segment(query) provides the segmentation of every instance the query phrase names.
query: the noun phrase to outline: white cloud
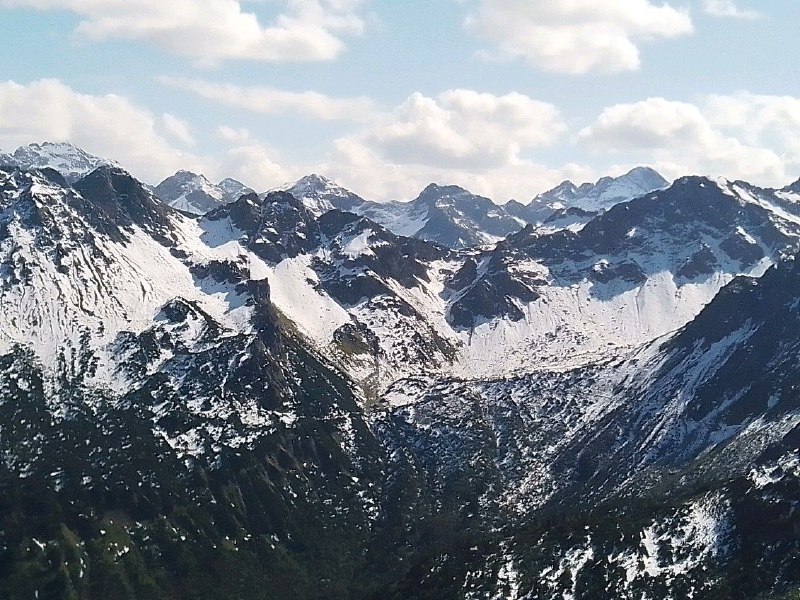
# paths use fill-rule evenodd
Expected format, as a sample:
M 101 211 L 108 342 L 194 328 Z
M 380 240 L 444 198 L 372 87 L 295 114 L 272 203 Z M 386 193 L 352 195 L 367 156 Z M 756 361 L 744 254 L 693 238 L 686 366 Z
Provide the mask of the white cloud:
M 296 179 L 304 174 L 303 170 L 287 168 L 276 162 L 274 150 L 253 140 L 248 143 L 233 147 L 227 150 L 213 170 L 218 180 L 227 177 L 232 177 L 257 190 L 264 190 L 273 188 L 285 182 Z
M 169 52 L 192 59 L 203 65 L 215 65 L 225 60 L 242 59 L 282 62 L 333 60 L 345 49 L 341 36 L 361 33 L 365 24 L 357 14 L 364 0 L 277 0 L 285 9 L 265 27 L 254 13 L 244 10 L 239 0 L 40 0 L 0 0 L 0 8 L 29 8 L 41 10 L 64 10 L 76 13 L 83 19 L 75 32 L 80 38 L 96 41 L 118 38 L 145 41 Z
M 187 122 L 175 116 L 165 112 L 162 116 L 162 120 L 165 130 L 174 138 L 181 142 L 185 145 L 191 147 L 196 145 L 196 142 L 191 132 L 191 128 Z
M 156 183 L 179 168 L 197 168 L 198 158 L 174 148 L 159 132 L 161 125 L 173 135 L 180 129 L 179 120 L 171 118 L 158 119 L 146 110 L 133 104 L 123 97 L 111 94 L 99 96 L 79 94 L 56 79 L 45 79 L 23 85 L 10 81 L 0 83 L 0 147 L 9 150 L 36 141 L 69 141 L 95 154 L 116 160 L 145 181 Z
M 706 13 L 713 16 L 724 17 L 728 17 L 740 19 L 757 19 L 762 16 L 757 11 L 741 9 L 737 7 L 733 0 L 704 0 L 703 8 Z
M 640 65 L 639 43 L 661 38 L 671 38 L 692 33 L 693 26 L 687 11 L 674 8 L 667 4 L 655 4 L 649 0 L 552 0 L 542 1 L 520 0 L 480 0 L 478 8 L 467 18 L 467 28 L 478 36 L 496 46 L 496 51 L 489 54 L 505 59 L 521 58 L 538 68 L 550 71 L 573 74 L 598 73 L 612 73 L 637 69 Z
M 296 166 L 286 166 L 285 162 L 276 150 L 253 137 L 248 129 L 219 126 L 216 131 L 216 135 L 226 145 L 221 149 L 221 153 L 207 170 L 212 179 L 218 180 L 228 177 L 232 177 L 257 190 L 262 191 L 273 188 L 288 181 L 296 179 L 307 173 L 306 169 Z
M 554 169 L 528 161 L 501 165 L 490 169 L 478 171 L 462 168 L 445 168 L 421 164 L 401 164 L 388 160 L 378 151 L 357 140 L 344 138 L 336 141 L 336 149 L 329 157 L 328 161 L 313 168 L 316 172 L 324 173 L 364 197 L 377 200 L 406 200 L 415 198 L 425 186 L 432 182 L 457 185 L 501 203 L 513 197 L 526 203 L 538 193 L 555 186 L 566 178 L 578 181 L 594 180 L 598 175 L 591 169 L 571 164 Z
M 376 149 L 390 161 L 399 164 L 416 164 L 437 167 L 479 170 L 519 162 L 521 154 L 524 150 L 553 144 L 566 129 L 557 109 L 553 105 L 535 100 L 518 93 L 499 96 L 467 90 L 448 90 L 433 98 L 415 92 L 386 119 L 360 135 L 361 142 Z
M 743 91 L 730 96 L 716 95 L 708 96 L 705 101 L 706 110 L 709 120 L 715 127 L 725 131 L 733 132 L 750 144 L 766 146 L 793 157 L 796 162 L 800 161 L 800 97 L 759 95 Z
M 220 139 L 226 142 L 234 144 L 243 144 L 251 140 L 251 133 L 245 128 L 234 128 L 227 126 L 220 126 L 217 130 L 217 134 Z
M 231 176 L 258 190 L 267 190 L 311 172 L 324 172 L 368 198 L 384 199 L 412 198 L 431 181 L 457 184 L 500 201 L 513 197 L 525 200 L 570 176 L 582 181 L 596 176 L 594 172 L 572 165 L 553 170 L 520 157 L 521 150 L 551 143 L 565 128 L 553 107 L 519 95 L 491 96 L 463 90 L 446 92 L 431 100 L 444 114 L 443 126 L 455 139 L 456 153 L 437 150 L 427 124 L 416 129 L 407 108 L 423 97 L 414 96 L 397 111 L 408 115 L 404 123 L 412 133 L 402 135 L 407 151 L 398 153 L 396 146 L 383 147 L 387 140 L 399 140 L 395 131 L 385 132 L 392 119 L 363 126 L 363 132 L 338 140 L 330 154 L 317 164 L 296 164 L 246 130 L 223 125 L 211 131 L 217 136 L 214 156 L 197 155 L 178 149 L 195 140 L 190 124 L 168 113 L 157 115 L 121 96 L 80 94 L 57 80 L 44 80 L 22 85 L 12 82 L 0 83 L 0 149 L 7 150 L 36 141 L 70 141 L 92 153 L 114 159 L 143 181 L 157 183 L 181 168 L 203 173 L 214 181 Z M 435 160 L 427 164 L 426 147 L 433 144 Z M 414 154 L 413 143 L 418 143 L 422 155 Z
M 215 156 L 200 156 L 180 150 L 169 143 L 168 138 L 173 138 L 185 146 L 195 146 L 195 140 L 188 123 L 168 113 L 158 116 L 120 96 L 80 94 L 57 80 L 39 80 L 24 86 L 11 81 L 0 84 L 0 151 L 12 151 L 19 146 L 42 141 L 68 141 L 94 154 L 115 160 L 141 180 L 154 185 L 180 169 L 189 169 L 217 180 L 227 177 L 234 177 L 257 189 L 268 189 L 303 174 L 305 169 L 286 167 L 275 150 L 253 138 L 247 130 L 219 126 L 216 134 L 224 142 Z
M 650 162 L 672 177 L 694 173 L 746 179 L 758 184 L 780 186 L 796 178 L 800 162 L 797 139 L 800 134 L 800 99 L 758 96 L 742 93 L 734 96 L 709 96 L 697 104 L 653 98 L 634 103 L 617 105 L 606 108 L 594 123 L 578 133 L 578 141 L 599 153 L 629 156 L 636 160 Z
M 173 78 L 162 76 L 156 79 L 162 84 L 195 94 L 206 99 L 231 107 L 264 114 L 296 113 L 309 117 L 322 120 L 352 120 L 361 121 L 371 119 L 375 112 L 374 104 L 370 98 L 335 98 L 311 91 L 303 92 L 291 92 L 264 87 L 214 83 L 197 79 Z
M 511 198 L 529 200 L 538 192 L 557 184 L 566 177 L 593 177 L 595 172 L 573 165 L 552 169 L 529 160 L 526 155 L 531 151 L 553 145 L 564 137 L 567 127 L 555 106 L 518 93 L 496 95 L 461 89 L 445 91 L 432 98 L 416 92 L 389 114 L 364 127 L 362 131 L 338 139 L 326 162 L 312 168 L 328 175 L 366 197 L 379 200 L 413 198 L 430 182 L 457 184 L 501 202 Z

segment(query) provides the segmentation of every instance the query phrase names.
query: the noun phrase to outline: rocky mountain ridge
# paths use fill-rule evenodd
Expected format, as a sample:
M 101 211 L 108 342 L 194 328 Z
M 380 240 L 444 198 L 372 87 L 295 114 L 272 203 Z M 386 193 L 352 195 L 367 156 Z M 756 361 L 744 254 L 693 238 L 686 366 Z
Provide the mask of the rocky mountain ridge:
M 393 232 L 366 216 L 334 209 L 317 215 L 302 198 L 283 192 L 245 195 L 198 218 L 177 212 L 119 167 L 104 166 L 71 184 L 51 169 L 0 168 L 0 499 L 0 595 L 5 597 L 150 598 L 554 598 L 723 598 L 779 597 L 800 587 L 797 560 L 799 316 L 797 264 L 800 198 L 793 189 L 767 190 L 739 182 L 692 177 L 604 211 L 576 230 L 545 231 L 531 225 L 491 246 L 455 249 Z M 438 188 L 428 206 L 447 202 Z
M 224 179 L 217 184 L 212 184 L 205 176 L 187 171 L 179 171 L 174 175 L 169 177 L 154 188 L 154 192 L 159 198 L 172 207 L 187 213 L 198 215 L 202 215 L 224 204 L 235 201 L 241 196 L 255 192 L 237 180 L 230 178 Z
M 575 185 L 568 181 L 538 196 L 528 206 L 512 201 L 502 206 L 457 186 L 429 185 L 416 199 L 405 202 L 375 202 L 366 200 L 321 175 L 312 174 L 270 191 L 287 191 L 302 201 L 316 217 L 332 209 L 352 212 L 368 217 L 399 235 L 431 241 L 455 249 L 494 244 L 528 224 L 540 226 L 543 230 L 578 229 L 599 212 L 621 202 L 627 201 L 664 187 L 668 184 L 658 173 L 649 168 L 639 167 L 618 178 L 604 177 L 594 184 Z M 254 190 L 228 177 L 215 185 L 202 175 L 180 170 L 153 188 L 158 196 L 172 207 L 191 214 L 203 215 Z M 31 168 L 51 167 L 65 175 L 71 183 L 98 166 L 110 163 L 68 144 L 35 144 L 17 149 L 14 155 L 0 155 L 0 162 Z
M 67 142 L 45 142 L 40 144 L 35 143 L 17 148 L 14 152 L 7 154 L 0 152 L 0 166 L 17 166 L 29 169 L 34 168 L 50 168 L 60 173 L 71 184 L 101 166 L 120 167 L 117 162 L 93 155 Z

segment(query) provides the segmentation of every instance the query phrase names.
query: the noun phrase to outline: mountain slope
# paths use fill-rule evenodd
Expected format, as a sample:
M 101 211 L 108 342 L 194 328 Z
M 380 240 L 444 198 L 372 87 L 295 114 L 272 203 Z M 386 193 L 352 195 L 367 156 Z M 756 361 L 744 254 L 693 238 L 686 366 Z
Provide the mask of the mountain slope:
M 261 218 L 258 203 L 241 212 L 249 217 L 221 228 L 235 241 L 255 223 L 262 223 L 268 238 L 258 242 L 262 255 L 270 264 L 266 275 L 275 291 L 277 306 L 320 351 L 330 355 L 357 381 L 382 389 L 403 376 L 425 373 L 427 352 L 438 371 L 480 378 L 588 363 L 611 351 L 625 351 L 686 325 L 735 275 L 760 275 L 788 249 L 797 247 L 800 219 L 777 205 L 772 191 L 747 189 L 738 184 L 687 177 L 667 190 L 615 206 L 578 232 L 545 233 L 530 227 L 487 250 L 447 251 L 390 234 L 376 223 L 332 211 L 318 220 L 306 211 L 297 225 Z M 275 245 L 282 230 L 302 232 L 303 238 Z M 376 357 L 376 339 L 383 350 Z
M 0 483 L 2 502 L 0 595 L 13 599 L 46 595 L 88 597 L 214 597 L 258 587 L 271 597 L 318 597 L 321 583 L 336 597 L 346 597 L 374 518 L 381 453 L 365 425 L 349 385 L 280 325 L 266 281 L 251 278 L 251 267 L 261 261 L 237 246 L 206 246 L 196 223 L 165 206 L 123 170 L 101 168 L 69 188 L 54 172 L 1 171 L 2 323 L 0 406 L 3 426 Z M 237 583 L 203 573 L 207 563 L 236 574 Z M 314 553 L 304 558 L 297 546 L 314 544 Z M 337 539 L 328 546 L 318 541 L 327 534 Z M 274 567 L 252 567 L 267 558 Z
M 634 346 L 674 330 L 690 320 L 736 274 L 760 274 L 787 249 L 797 247 L 800 218 L 781 209 L 768 189 L 754 194 L 735 183 L 715 182 L 701 178 L 684 178 L 666 190 L 616 206 L 589 222 L 581 231 L 543 234 L 529 227 L 489 252 L 475 258 L 460 292 L 450 302 L 447 319 L 455 326 L 471 332 L 472 367 L 503 340 L 517 339 L 521 344 L 504 352 L 505 369 L 524 364 L 525 356 L 536 355 L 538 364 L 563 362 L 566 354 L 579 361 L 582 353 L 604 352 L 611 347 Z M 493 372 L 485 362 L 481 372 L 501 374 L 499 361 Z
M 270 282 L 273 302 L 299 332 L 326 356 L 330 356 L 364 387 L 364 392 L 371 396 L 387 382 L 398 378 L 397 373 L 418 372 L 431 366 L 449 364 L 455 352 L 454 341 L 441 337 L 435 313 L 436 294 L 428 287 L 437 285 L 430 271 L 433 265 L 444 264 L 451 253 L 445 249 L 416 239 L 399 237 L 365 218 L 333 209 L 316 220 L 303 203 L 284 192 L 273 192 L 264 197 L 248 196 L 207 215 L 198 225 L 205 231 L 201 239 L 210 246 L 240 244 L 264 261 L 257 272 Z
M 796 567 L 798 519 L 793 509 L 800 486 L 800 404 L 796 390 L 800 349 L 795 336 L 800 327 L 797 261 L 790 260 L 771 269 L 761 279 L 737 278 L 674 338 L 656 342 L 624 358 L 561 373 L 543 373 L 479 383 L 453 380 L 415 387 L 413 382 L 398 383 L 397 390 L 406 389 L 405 403 L 378 416 L 376 426 L 396 455 L 406 455 L 423 472 L 424 490 L 455 514 L 452 519 L 473 531 L 486 527 L 507 528 L 499 537 L 477 536 L 466 545 L 452 544 L 421 560 L 436 586 L 447 586 L 450 578 L 486 593 L 513 597 L 609 594 L 621 598 L 657 597 L 750 598 L 768 589 L 796 589 L 800 584 Z M 414 586 L 412 566 L 407 585 Z M 490 525 L 477 524 L 488 516 Z
M 455 250 L 392 232 L 365 216 L 333 209 L 318 217 L 302 200 L 284 192 L 245 195 L 196 219 L 174 210 L 119 167 L 101 167 L 71 185 L 53 169 L 0 168 L 0 597 L 131 598 L 749 598 L 798 590 L 798 472 L 800 284 L 796 256 L 800 227 L 794 190 L 764 190 L 742 183 L 683 177 L 671 187 L 610 208 L 577 231 L 545 232 L 530 226 L 492 248 Z

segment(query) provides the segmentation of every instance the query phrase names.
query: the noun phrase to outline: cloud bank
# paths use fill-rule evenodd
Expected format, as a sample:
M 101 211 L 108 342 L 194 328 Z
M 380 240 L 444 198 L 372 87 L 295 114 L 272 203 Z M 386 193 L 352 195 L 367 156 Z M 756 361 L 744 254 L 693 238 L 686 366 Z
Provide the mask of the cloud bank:
M 641 43 L 687 35 L 693 32 L 692 22 L 687 11 L 674 8 L 666 4 L 658 5 L 646 0 L 551 0 L 545 1 L 513 0 L 480 0 L 478 8 L 467 18 L 467 29 L 493 46 L 488 55 L 502 59 L 523 59 L 534 67 L 548 71 L 572 74 L 603 73 L 607 74 L 638 69 L 641 62 L 639 48 Z
M 328 61 L 337 58 L 345 48 L 342 37 L 362 33 L 365 21 L 358 15 L 364 0 L 275 0 L 283 8 L 268 25 L 262 24 L 256 14 L 243 9 L 243 2 L 236 0 L 66 0 L 0 0 L 0 8 L 27 8 L 39 10 L 60 10 L 73 12 L 83 18 L 75 33 L 82 39 L 94 41 L 117 39 L 140 40 L 171 53 L 191 59 L 199 65 L 214 66 L 228 60 L 241 59 L 274 62 Z

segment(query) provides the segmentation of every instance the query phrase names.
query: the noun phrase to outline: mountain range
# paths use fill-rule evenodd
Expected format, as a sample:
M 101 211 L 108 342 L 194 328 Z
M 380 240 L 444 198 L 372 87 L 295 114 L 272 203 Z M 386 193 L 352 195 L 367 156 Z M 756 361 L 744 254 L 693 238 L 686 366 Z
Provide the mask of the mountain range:
M 11 165 L 26 168 L 52 168 L 66 178 L 68 182 L 73 183 L 90 172 L 102 166 L 119 166 L 116 162 L 93 155 L 69 143 L 63 142 L 57 143 L 45 142 L 40 144 L 35 143 L 17 148 L 14 152 L 7 154 L 0 152 L 0 165 Z
M 668 182 L 652 169 L 639 167 L 617 178 L 605 177 L 594 184 L 586 183 L 577 186 L 567 180 L 549 192 L 541 193 L 528 204 L 521 204 L 513 200 L 502 206 L 457 186 L 428 185 L 413 201 L 378 202 L 366 200 L 323 176 L 314 173 L 271 191 L 287 191 L 300 200 L 315 217 L 336 209 L 365 216 L 396 234 L 430 241 L 455 249 L 494 244 L 531 223 L 552 230 L 569 227 L 576 230 L 592 217 L 618 203 L 627 201 L 667 186 Z M 152 189 L 162 201 L 174 208 L 195 215 L 203 215 L 224 204 L 230 203 L 253 190 L 235 179 L 225 178 L 217 184 L 211 183 L 204 175 L 182 170 L 164 180 Z M 53 167 L 72 182 L 101 165 L 120 166 L 116 163 L 91 155 L 68 143 L 44 143 L 21 147 L 11 154 L 0 154 L 0 163 L 31 168 Z
M 262 195 L 231 182 L 214 187 L 201 176 L 182 171 L 152 190 L 116 164 L 45 144 L 1 158 L 0 179 L 0 596 L 10 598 L 791 598 L 800 588 L 800 458 L 800 277 L 800 182 L 776 191 L 737 181 L 688 176 L 669 184 L 647 168 L 590 185 L 565 184 L 525 205 L 500 206 L 455 186 L 430 185 L 411 203 L 371 203 L 317 175 Z

